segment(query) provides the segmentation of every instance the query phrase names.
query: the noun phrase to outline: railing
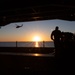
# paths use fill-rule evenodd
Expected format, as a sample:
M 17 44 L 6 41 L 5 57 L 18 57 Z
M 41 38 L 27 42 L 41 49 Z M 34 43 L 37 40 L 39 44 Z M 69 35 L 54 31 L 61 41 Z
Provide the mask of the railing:
M 45 41 L 35 42 L 24 41 L 26 42 L 22 41 L 24 42 L 14 41 L 16 42 L 0 42 L 0 47 L 54 47 L 54 43 L 49 41 Z

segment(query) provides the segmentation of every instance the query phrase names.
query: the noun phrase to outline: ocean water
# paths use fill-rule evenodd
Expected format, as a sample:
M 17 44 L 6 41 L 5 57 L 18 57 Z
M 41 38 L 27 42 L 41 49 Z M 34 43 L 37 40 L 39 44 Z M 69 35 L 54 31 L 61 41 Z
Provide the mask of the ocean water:
M 17 47 L 54 47 L 54 43 L 53 42 L 45 41 L 47 42 L 43 41 L 45 42 L 0 42 L 0 47 L 16 47 L 17 44 Z

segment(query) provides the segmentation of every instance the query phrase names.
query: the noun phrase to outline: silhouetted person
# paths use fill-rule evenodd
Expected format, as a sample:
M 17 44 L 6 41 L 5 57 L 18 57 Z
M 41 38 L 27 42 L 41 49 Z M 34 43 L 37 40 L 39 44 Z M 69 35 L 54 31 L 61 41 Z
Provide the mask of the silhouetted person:
M 51 34 L 51 38 L 54 42 L 55 50 L 55 56 L 59 56 L 59 52 L 60 54 L 59 50 L 61 46 L 61 42 L 60 44 L 61 38 L 61 30 L 60 32 L 58 25 L 57 27 L 56 25 L 55 30 L 53 30 Z
M 60 58 L 61 56 L 60 55 L 61 51 L 60 53 L 61 43 L 61 30 L 60 32 L 58 25 L 57 27 L 56 25 L 55 30 L 53 30 L 51 34 L 51 38 L 54 42 L 55 50 L 55 69 L 56 71 L 60 70 Z
M 45 41 L 43 41 L 43 47 L 45 47 Z

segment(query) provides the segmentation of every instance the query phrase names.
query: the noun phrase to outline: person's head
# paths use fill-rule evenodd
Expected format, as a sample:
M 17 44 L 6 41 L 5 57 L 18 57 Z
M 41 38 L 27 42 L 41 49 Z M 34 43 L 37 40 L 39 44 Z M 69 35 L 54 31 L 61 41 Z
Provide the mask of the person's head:
M 57 26 L 56 25 L 55 30 L 58 30 L 60 28 Z

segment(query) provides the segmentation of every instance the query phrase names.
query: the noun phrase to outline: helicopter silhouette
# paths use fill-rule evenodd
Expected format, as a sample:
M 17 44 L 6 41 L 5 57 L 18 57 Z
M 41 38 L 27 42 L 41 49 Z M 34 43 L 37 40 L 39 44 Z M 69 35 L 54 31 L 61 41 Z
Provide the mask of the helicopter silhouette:
M 23 26 L 23 25 L 24 24 L 20 25 L 15 24 L 17 25 L 16 28 L 19 28 Z

